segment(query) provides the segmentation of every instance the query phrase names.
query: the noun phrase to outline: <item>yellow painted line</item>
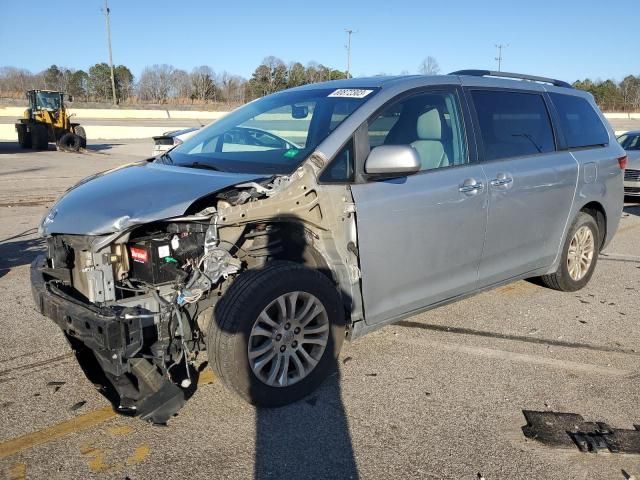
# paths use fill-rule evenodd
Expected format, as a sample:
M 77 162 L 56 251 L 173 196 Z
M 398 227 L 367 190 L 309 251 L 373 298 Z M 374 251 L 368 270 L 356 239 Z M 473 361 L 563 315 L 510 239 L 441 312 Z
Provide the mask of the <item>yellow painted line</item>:
M 118 416 L 113 410 L 111 406 L 107 406 L 87 413 L 36 432 L 28 434 L 0 443 L 0 460 L 11 456 L 39 445 L 47 443 L 69 435 L 95 426 L 110 420 Z M 198 380 L 198 386 L 209 384 L 215 382 L 215 374 L 209 369 L 200 373 Z
M 113 410 L 111 405 L 79 416 L 69 420 L 38 431 L 9 440 L 0 444 L 0 460 L 25 450 L 32 448 L 38 445 L 44 444 L 71 434 L 94 426 L 114 418 L 117 414 Z
M 197 385 L 200 386 L 210 384 L 214 382 L 215 380 L 215 375 L 210 368 L 207 368 L 207 369 L 201 372 L 198 378 L 198 380 Z
M 9 480 L 26 480 L 26 463 L 18 462 L 11 466 L 8 472 Z

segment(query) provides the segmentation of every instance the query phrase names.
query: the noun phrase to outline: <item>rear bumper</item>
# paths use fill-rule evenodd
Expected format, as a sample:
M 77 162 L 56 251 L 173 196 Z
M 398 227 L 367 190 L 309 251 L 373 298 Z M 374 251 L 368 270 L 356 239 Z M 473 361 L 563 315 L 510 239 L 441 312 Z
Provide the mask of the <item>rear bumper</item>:
M 624 184 L 624 196 L 640 196 L 640 170 L 634 169 L 625 169 Z

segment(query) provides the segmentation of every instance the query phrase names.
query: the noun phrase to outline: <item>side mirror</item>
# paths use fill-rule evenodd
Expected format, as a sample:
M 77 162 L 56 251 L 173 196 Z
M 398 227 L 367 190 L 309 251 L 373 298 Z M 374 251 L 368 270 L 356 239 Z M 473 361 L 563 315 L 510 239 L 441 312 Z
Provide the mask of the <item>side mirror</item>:
M 73 102 L 73 97 L 72 95 L 68 95 L 67 98 L 69 102 Z
M 420 171 L 421 165 L 420 159 L 416 150 L 410 146 L 406 145 L 384 145 L 373 148 L 370 153 L 365 162 L 364 169 L 367 174 L 377 175 L 386 177 L 403 176 L 409 175 Z
M 292 105 L 292 117 L 295 119 L 306 119 L 309 113 L 309 109 L 308 106 L 304 105 L 299 106 L 295 105 Z

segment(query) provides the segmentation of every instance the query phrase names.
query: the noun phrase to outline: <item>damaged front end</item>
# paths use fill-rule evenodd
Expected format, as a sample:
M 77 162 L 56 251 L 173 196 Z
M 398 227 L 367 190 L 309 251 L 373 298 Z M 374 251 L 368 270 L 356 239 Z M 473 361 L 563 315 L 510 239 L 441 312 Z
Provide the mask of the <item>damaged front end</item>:
M 56 233 L 56 218 L 46 217 L 47 253 L 33 261 L 31 275 L 34 300 L 40 312 L 54 320 L 64 332 L 88 378 L 100 386 L 119 412 L 137 415 L 154 423 L 164 423 L 178 411 L 195 388 L 197 372 L 193 365 L 199 353 L 206 350 L 206 334 L 216 303 L 239 272 L 259 267 L 274 259 L 291 259 L 292 252 L 299 252 L 300 260 L 318 268 L 325 268 L 347 292 L 345 298 L 353 299 L 348 309 L 360 317 L 359 290 L 359 274 L 355 243 L 355 225 L 350 194 L 344 185 L 320 187 L 315 183 L 316 167 L 308 164 L 291 175 L 244 181 L 196 199 L 180 216 L 131 225 L 113 232 L 87 235 L 64 232 Z M 340 193 L 325 196 L 326 201 L 320 202 L 319 187 Z M 305 251 L 305 245 L 314 244 L 319 248 Z
M 240 262 L 217 244 L 215 227 L 205 215 L 195 221 L 157 222 L 132 229 L 105 245 L 105 238 L 100 236 L 54 235 L 47 238 L 47 255 L 38 257 L 32 265 L 32 287 L 36 304 L 41 312 L 55 321 L 62 329 L 84 364 L 85 371 L 99 371 L 108 382 L 106 387 L 115 389 L 116 406 L 120 411 L 135 413 L 155 423 L 164 423 L 182 406 L 192 384 L 194 372 L 191 363 L 204 347 L 203 332 L 198 323 L 198 316 L 212 304 L 212 297 L 220 286 L 220 280 L 239 270 Z

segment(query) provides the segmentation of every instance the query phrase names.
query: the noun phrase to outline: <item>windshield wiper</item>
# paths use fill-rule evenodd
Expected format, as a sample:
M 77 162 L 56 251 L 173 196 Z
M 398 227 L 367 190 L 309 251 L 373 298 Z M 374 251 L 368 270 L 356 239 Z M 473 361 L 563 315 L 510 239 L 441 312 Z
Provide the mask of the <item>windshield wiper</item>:
M 192 162 L 194 163 L 179 165 L 179 166 L 191 168 L 196 168 L 210 170 L 216 171 L 220 171 L 221 170 L 217 167 L 210 164 L 208 164 L 197 162 Z

